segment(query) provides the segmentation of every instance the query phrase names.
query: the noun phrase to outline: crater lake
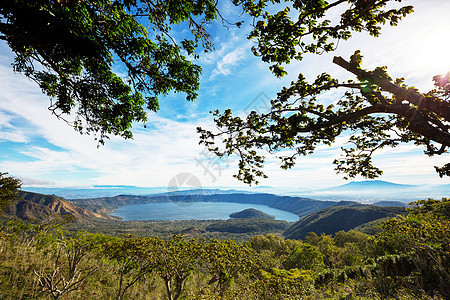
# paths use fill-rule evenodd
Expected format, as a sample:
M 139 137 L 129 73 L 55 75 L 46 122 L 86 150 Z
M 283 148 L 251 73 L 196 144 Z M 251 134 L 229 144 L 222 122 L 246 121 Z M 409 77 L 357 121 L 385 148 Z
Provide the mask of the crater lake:
M 125 221 L 135 221 L 158 220 L 170 221 L 179 220 L 221 220 L 229 219 L 230 213 L 238 212 L 250 208 L 256 209 L 273 216 L 278 220 L 282 220 L 290 222 L 295 222 L 299 220 L 299 217 L 293 213 L 277 209 L 264 205 L 240 203 L 222 202 L 192 202 L 186 203 L 164 202 L 159 202 L 155 203 L 151 203 L 131 205 L 127 205 L 119 208 L 110 215 L 120 217 Z

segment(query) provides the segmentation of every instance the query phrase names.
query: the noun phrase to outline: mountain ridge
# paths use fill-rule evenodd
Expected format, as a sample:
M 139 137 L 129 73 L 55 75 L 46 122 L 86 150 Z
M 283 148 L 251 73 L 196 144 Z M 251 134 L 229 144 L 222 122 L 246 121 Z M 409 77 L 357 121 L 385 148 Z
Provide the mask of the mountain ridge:
M 55 195 L 46 195 L 24 191 L 19 192 L 20 200 L 6 208 L 2 218 L 9 218 L 16 217 L 23 220 L 42 219 L 54 215 L 73 215 L 75 222 L 84 222 L 90 220 L 113 220 L 114 217 L 89 211 L 80 207 L 73 203 Z
M 320 200 L 352 200 L 364 203 L 389 200 L 394 200 L 401 201 L 405 203 L 421 199 L 432 198 L 441 198 L 450 196 L 450 184 L 436 184 L 430 185 L 424 184 L 416 185 L 395 183 L 381 180 L 366 180 L 364 181 L 353 181 L 339 186 L 319 188 L 302 188 L 294 189 L 262 187 L 255 187 L 250 190 L 242 190 L 230 188 L 196 188 L 192 190 L 185 190 L 171 191 L 171 188 L 163 187 L 142 187 L 122 185 L 97 185 L 92 188 L 61 188 L 29 187 L 27 191 L 44 194 L 54 194 L 69 199 L 89 199 L 107 197 L 114 197 L 120 195 L 155 196 L 173 195 L 206 194 L 244 193 L 251 194 L 268 193 L 281 195 L 314 198 Z
M 398 189 L 415 188 L 419 186 L 419 185 L 400 184 L 381 180 L 367 180 L 363 181 L 353 181 L 346 184 L 341 185 L 334 187 L 329 188 L 327 189 L 322 189 L 325 190 L 330 190 L 328 189 L 337 190 L 345 190 L 352 189 L 350 190 L 380 189 L 378 188 L 386 189 L 384 188 L 393 189 Z
M 359 205 L 347 206 L 332 206 L 312 213 L 295 223 L 284 232 L 283 236 L 288 239 L 304 239 L 309 232 L 314 232 L 318 235 L 323 233 L 333 235 L 337 232 L 342 230 L 347 231 L 367 223 L 380 219 L 394 217 L 400 214 L 406 214 L 406 209 L 402 207 L 384 207 L 360 204 Z

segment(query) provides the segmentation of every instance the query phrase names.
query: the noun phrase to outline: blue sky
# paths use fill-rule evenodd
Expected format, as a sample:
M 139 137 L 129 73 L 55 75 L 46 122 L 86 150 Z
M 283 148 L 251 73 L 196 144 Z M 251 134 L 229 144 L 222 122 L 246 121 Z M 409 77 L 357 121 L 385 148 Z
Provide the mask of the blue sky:
M 96 185 L 128 185 L 148 187 L 167 187 L 172 178 L 178 174 L 187 172 L 196 176 L 204 187 L 247 188 L 231 176 L 236 170 L 236 159 L 218 160 L 198 145 L 196 127 L 215 128 L 209 110 L 230 108 L 237 114 L 243 114 L 247 111 L 264 109 L 269 99 L 301 72 L 311 81 L 317 74 L 325 71 L 337 78 L 347 79 L 352 77 L 332 63 L 332 56 L 337 55 L 347 59 L 358 48 L 364 56 L 363 65 L 369 69 L 382 65 L 388 66 L 388 72 L 393 77 L 405 77 L 407 84 L 413 85 L 425 92 L 432 88 L 432 76 L 450 71 L 449 42 L 450 21 L 448 17 L 450 2 L 443 0 L 405 1 L 415 6 L 415 12 L 393 28 L 386 27 L 381 37 L 374 39 L 364 33 L 355 35 L 351 40 L 339 43 L 339 48 L 334 53 L 317 56 L 308 56 L 301 62 L 295 62 L 288 66 L 289 75 L 277 80 L 268 70 L 268 66 L 250 53 L 251 42 L 246 39 L 248 28 L 226 30 L 219 22 L 211 25 L 216 51 L 204 55 L 197 61 L 203 68 L 199 98 L 196 102 L 186 102 L 182 94 L 171 94 L 160 102 L 161 111 L 150 115 L 146 128 L 141 124 L 134 124 L 134 140 L 123 140 L 114 136 L 98 149 L 93 137 L 80 135 L 63 122 L 58 120 L 47 110 L 49 100 L 35 84 L 20 74 L 14 74 L 10 66 L 13 56 L 5 43 L 0 44 L 0 171 L 9 173 L 23 180 L 24 186 L 57 187 L 90 187 Z M 296 167 L 287 171 L 281 170 L 276 159 L 269 156 L 265 171 L 270 178 L 261 181 L 261 185 L 281 189 L 297 190 L 333 186 L 346 183 L 333 169 L 332 161 L 340 155 L 339 147 L 345 143 L 348 137 L 342 136 L 332 147 L 322 146 L 314 155 L 298 159 Z M 444 184 L 450 182 L 448 178 L 440 179 L 434 171 L 433 165 L 442 165 L 448 162 L 449 154 L 431 158 L 424 156 L 422 150 L 411 145 L 404 145 L 394 149 L 385 149 L 375 155 L 375 163 L 385 171 L 380 179 L 405 184 Z M 222 12 L 232 20 L 240 11 L 228 3 L 223 3 Z M 322 96 L 320 101 L 329 102 L 335 101 L 339 96 L 335 91 Z

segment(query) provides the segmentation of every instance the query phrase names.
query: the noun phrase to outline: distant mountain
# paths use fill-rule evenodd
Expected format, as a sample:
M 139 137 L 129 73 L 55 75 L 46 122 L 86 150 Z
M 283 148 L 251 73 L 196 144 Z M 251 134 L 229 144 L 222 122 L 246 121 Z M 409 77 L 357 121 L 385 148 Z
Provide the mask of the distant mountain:
M 412 185 L 398 184 L 390 182 L 379 180 L 370 180 L 366 181 L 353 181 L 349 183 L 339 186 L 332 188 L 327 189 L 336 191 L 340 190 L 361 191 L 387 189 L 408 189 L 413 188 L 418 186 L 416 185 Z
M 405 208 L 399 207 L 382 207 L 370 205 L 361 205 L 343 206 L 335 206 L 326 208 L 311 214 L 297 222 L 285 231 L 283 234 L 287 239 L 304 239 L 309 232 L 314 232 L 319 235 L 322 233 L 329 234 L 334 234 L 337 232 L 342 230 L 347 231 L 363 224 L 382 218 L 393 217 L 400 214 L 405 214 L 406 212 Z
M 35 187 L 25 187 L 27 191 L 45 194 L 53 194 L 68 199 L 88 199 L 108 197 L 114 197 L 120 195 L 149 196 L 200 195 L 235 194 L 260 194 L 265 193 L 303 197 L 304 198 L 313 198 L 319 200 L 329 200 L 333 201 L 348 200 L 360 202 L 368 204 L 378 201 L 398 201 L 406 203 L 417 200 L 431 198 L 439 199 L 443 197 L 450 197 L 450 184 L 430 185 L 416 185 L 398 184 L 386 181 L 378 180 L 368 180 L 364 181 L 354 181 L 340 186 L 317 189 L 306 189 L 302 187 L 296 191 L 291 188 L 273 188 L 266 186 L 261 186 L 255 187 L 248 191 L 244 190 L 211 188 L 200 188 L 181 190 L 176 190 L 166 187 L 142 187 L 122 185 L 97 185 L 87 188 L 57 188 Z
M 83 222 L 84 221 L 98 219 L 114 219 L 111 216 L 98 214 L 81 208 L 69 201 L 63 199 L 54 195 L 46 195 L 22 191 L 20 194 L 20 201 L 8 207 L 2 217 L 16 217 L 24 220 L 39 219 L 43 219 L 52 215 L 72 215 L 75 219 L 75 221 Z
M 275 217 L 271 215 L 265 213 L 259 210 L 251 208 L 243 210 L 242 211 L 233 213 L 229 215 L 231 217 L 229 218 L 247 219 L 254 218 L 271 219 L 275 219 Z
M 414 185 L 400 184 L 379 180 L 369 180 L 365 181 L 355 181 L 340 186 L 306 191 L 298 194 L 318 199 L 335 200 L 350 200 L 368 204 L 381 201 L 398 201 L 403 203 L 407 203 L 422 199 L 432 198 L 439 199 L 450 196 L 450 184 L 432 185 Z

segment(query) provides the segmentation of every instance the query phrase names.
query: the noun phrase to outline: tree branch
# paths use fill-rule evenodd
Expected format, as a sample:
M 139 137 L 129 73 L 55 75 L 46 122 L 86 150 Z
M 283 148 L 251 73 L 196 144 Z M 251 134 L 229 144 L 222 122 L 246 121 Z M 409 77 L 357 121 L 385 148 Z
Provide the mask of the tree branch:
M 421 109 L 427 110 L 432 112 L 450 122 L 450 103 L 443 101 L 433 101 L 433 98 L 428 98 L 410 89 L 405 89 L 383 78 L 375 76 L 370 72 L 360 69 L 354 64 L 348 62 L 341 57 L 334 57 L 333 62 L 341 67 L 354 74 L 361 80 L 367 80 L 377 85 L 382 89 L 395 95 L 400 100 L 405 100 Z

